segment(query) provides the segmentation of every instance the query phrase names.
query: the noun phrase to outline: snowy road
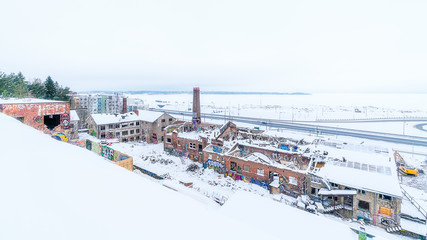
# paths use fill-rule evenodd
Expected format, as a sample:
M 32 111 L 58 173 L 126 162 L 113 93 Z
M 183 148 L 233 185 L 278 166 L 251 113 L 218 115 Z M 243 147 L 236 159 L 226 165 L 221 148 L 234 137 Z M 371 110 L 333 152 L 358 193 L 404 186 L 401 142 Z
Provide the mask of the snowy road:
M 421 146 L 427 146 L 427 138 L 422 137 L 408 136 L 403 135 L 361 130 L 333 127 L 321 126 L 308 124 L 294 123 L 294 122 L 269 119 L 247 117 L 224 115 L 201 113 L 201 118 L 228 120 L 269 127 L 288 129 L 297 131 L 306 132 L 317 134 L 336 135 L 347 136 L 394 143 Z M 153 111 L 165 112 L 173 115 L 192 116 L 192 112 L 179 111 L 163 109 L 150 109 Z

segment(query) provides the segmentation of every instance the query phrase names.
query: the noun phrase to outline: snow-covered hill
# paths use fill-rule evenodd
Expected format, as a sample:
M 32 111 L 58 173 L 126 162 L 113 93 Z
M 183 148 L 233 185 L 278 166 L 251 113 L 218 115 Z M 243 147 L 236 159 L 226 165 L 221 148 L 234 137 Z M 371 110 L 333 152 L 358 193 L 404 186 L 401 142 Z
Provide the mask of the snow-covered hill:
M 358 237 L 346 225 L 332 221 L 325 221 L 315 215 L 307 214 L 252 194 L 237 195 L 240 205 L 235 203 L 221 210 L 219 206 L 204 203 L 182 193 L 174 191 L 148 179 L 117 166 L 97 155 L 84 149 L 55 140 L 7 116 L 0 114 L 0 164 L 0 239 L 149 239 L 220 239 L 225 238 L 238 239 L 312 239 L 313 234 L 307 234 L 308 229 L 325 229 L 314 236 L 318 239 L 347 239 L 351 236 Z M 280 208 L 276 215 L 272 212 L 267 215 L 258 214 L 266 210 L 273 211 Z M 258 222 L 274 222 L 272 229 Z M 281 222 L 284 218 L 301 220 Z M 311 228 L 307 224 L 317 223 L 317 228 Z M 247 209 L 247 214 L 242 214 L 243 209 Z M 302 219 L 312 219 L 305 223 Z

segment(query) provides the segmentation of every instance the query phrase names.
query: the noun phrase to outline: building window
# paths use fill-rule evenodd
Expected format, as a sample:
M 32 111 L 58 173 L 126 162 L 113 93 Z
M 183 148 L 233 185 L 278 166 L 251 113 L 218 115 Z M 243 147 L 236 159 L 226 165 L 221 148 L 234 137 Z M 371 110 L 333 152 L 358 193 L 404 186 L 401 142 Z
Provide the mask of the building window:
M 358 206 L 359 209 L 369 211 L 369 202 L 364 201 L 360 200 L 359 199 Z
M 250 169 L 249 165 L 244 165 L 243 168 L 244 173 L 245 172 L 249 172 L 250 170 Z
M 115 124 L 115 128 L 120 128 L 120 124 Z
M 366 193 L 366 191 L 361 189 L 358 189 L 358 194 L 360 194 L 365 195 Z
M 161 122 L 164 123 L 165 121 L 165 119 L 162 119 Z
M 196 149 L 196 144 L 191 142 L 189 144 L 189 148 L 192 149 Z
M 120 132 L 116 132 L 116 137 L 120 137 Z
M 169 122 L 172 122 L 173 119 L 171 118 L 169 118 Z
M 316 188 L 311 188 L 311 195 L 316 196 L 318 196 L 318 189 Z
M 166 139 L 167 143 L 171 143 L 171 138 L 168 138 Z
M 121 125 L 122 127 L 123 128 L 128 126 L 127 122 L 126 124 L 123 124 Z
M 230 168 L 232 171 L 236 171 L 237 169 L 237 164 L 235 162 L 231 161 L 230 164 Z
M 298 185 L 297 178 L 290 176 L 289 177 L 289 183 L 293 185 Z
M 379 198 L 385 200 L 391 201 L 392 199 L 392 197 L 387 195 L 379 194 Z
M 109 129 L 113 129 L 113 125 L 111 123 L 109 126 Z
M 130 122 L 130 126 L 134 126 L 134 125 L 133 121 L 131 124 Z
M 136 133 L 140 133 L 140 129 L 136 129 Z
M 338 189 L 338 184 L 330 182 L 331 186 L 335 189 Z
M 105 139 L 105 133 L 102 133 L 101 135 L 101 139 Z
M 264 169 L 259 169 L 258 167 L 257 171 L 257 175 L 264 176 Z
M 130 130 L 130 134 L 134 134 L 134 130 Z
M 100 128 L 100 130 L 105 130 L 105 125 L 101 125 Z
M 136 126 L 139 126 L 141 124 L 138 122 L 136 122 Z
M 128 131 L 123 131 L 122 134 L 124 136 L 128 135 Z

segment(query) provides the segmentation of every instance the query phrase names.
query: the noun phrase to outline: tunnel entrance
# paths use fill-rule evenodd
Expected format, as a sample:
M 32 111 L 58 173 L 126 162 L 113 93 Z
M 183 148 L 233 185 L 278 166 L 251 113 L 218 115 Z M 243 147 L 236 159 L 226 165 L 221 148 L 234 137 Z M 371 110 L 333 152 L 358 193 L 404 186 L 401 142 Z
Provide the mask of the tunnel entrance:
M 56 126 L 60 125 L 60 115 L 45 115 L 44 118 L 44 123 L 49 130 L 53 130 Z

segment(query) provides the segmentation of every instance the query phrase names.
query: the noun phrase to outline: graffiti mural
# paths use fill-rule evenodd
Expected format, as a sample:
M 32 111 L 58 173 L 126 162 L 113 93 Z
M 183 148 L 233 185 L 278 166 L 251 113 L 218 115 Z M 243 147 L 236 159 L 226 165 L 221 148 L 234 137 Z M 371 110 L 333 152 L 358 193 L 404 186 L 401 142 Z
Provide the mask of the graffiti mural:
M 91 151 L 92 149 L 92 142 L 89 140 L 87 140 L 86 143 L 86 149 L 87 149 Z
M 51 137 L 59 141 L 66 142 L 68 142 L 68 138 L 65 134 L 61 133 L 59 133 L 51 135 Z
M 137 166 L 134 166 L 134 168 L 138 170 L 142 173 L 147 175 L 151 177 L 159 180 L 163 180 L 164 178 L 156 174 L 145 169 L 141 168 Z
M 97 137 L 97 136 L 96 132 L 92 129 L 89 129 L 89 134 L 95 137 Z
M 217 146 L 213 146 L 213 151 L 217 153 L 222 153 L 222 148 Z
M 70 144 L 84 148 L 86 147 L 86 140 L 84 139 L 80 139 L 82 140 L 71 140 L 67 143 L 71 143 Z
M 37 123 L 42 124 L 43 122 L 43 118 L 40 116 L 35 116 L 33 119 L 34 122 Z
M 102 146 L 101 149 L 101 156 L 102 156 L 110 160 L 114 160 L 114 155 L 115 153 L 113 149 L 106 146 Z
M 207 162 L 203 164 L 204 168 L 214 169 L 215 171 L 219 173 L 223 173 L 225 169 L 225 165 L 217 161 L 209 160 L 207 161 L 205 161 Z
M 267 190 L 270 190 L 270 187 L 267 181 L 263 180 L 259 180 L 252 178 L 250 179 L 250 183 L 255 184 L 256 184 Z
M 244 180 L 244 176 L 239 174 L 230 172 L 227 172 L 223 175 L 226 177 L 230 177 L 235 180 Z
M 60 122 L 63 129 L 69 129 L 70 127 L 70 115 L 67 113 L 65 113 L 61 115 Z

